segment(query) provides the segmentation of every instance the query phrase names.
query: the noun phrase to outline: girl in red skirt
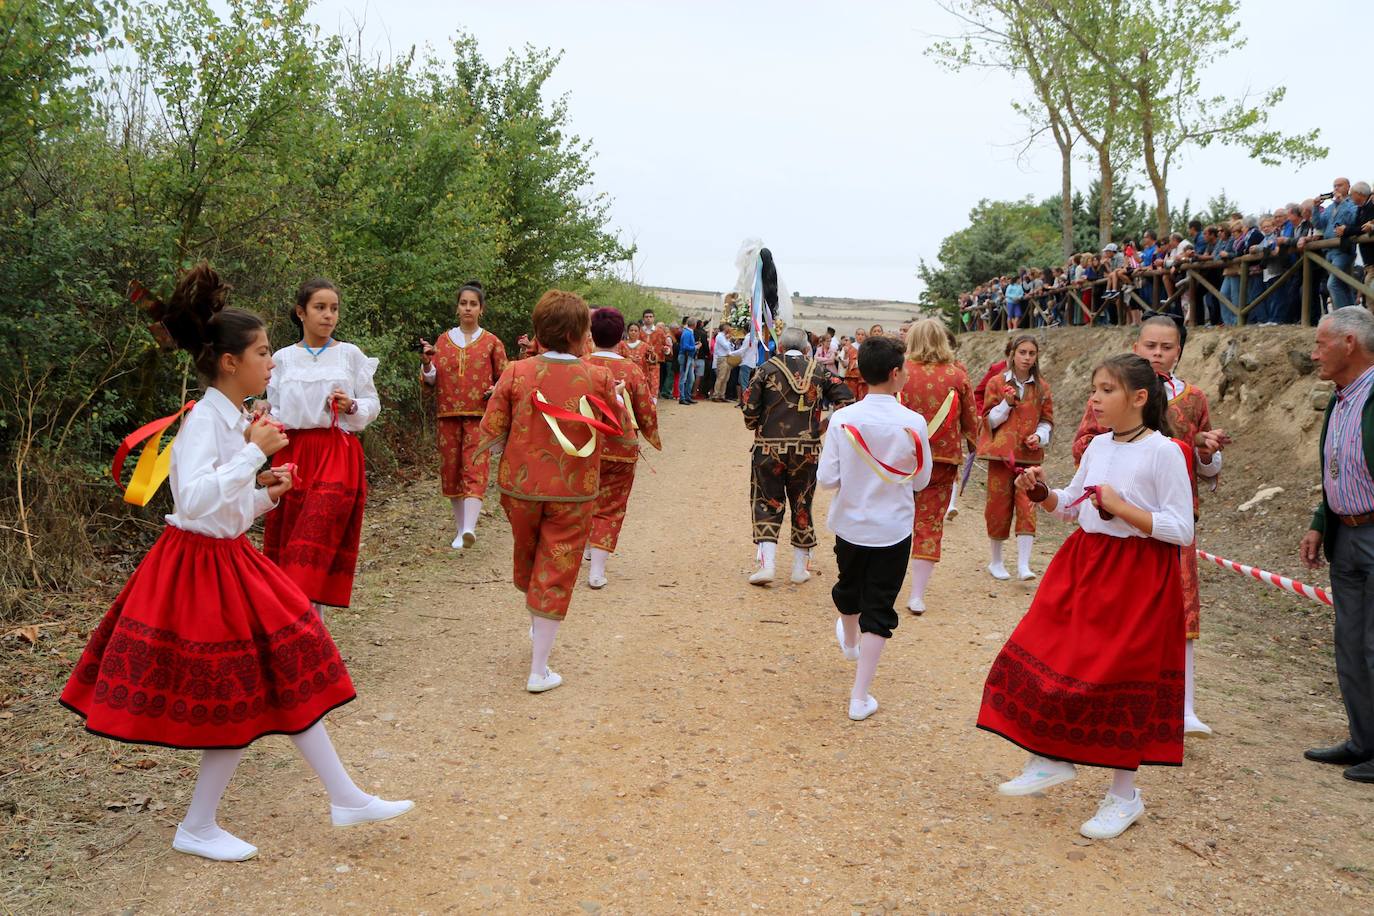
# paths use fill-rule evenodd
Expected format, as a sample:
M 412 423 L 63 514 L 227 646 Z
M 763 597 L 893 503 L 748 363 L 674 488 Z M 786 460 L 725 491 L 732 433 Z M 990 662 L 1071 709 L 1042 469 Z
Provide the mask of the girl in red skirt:
M 1183 608 L 1178 549 L 1192 543 L 1194 523 L 1187 446 L 1169 438 L 1165 386 L 1146 360 L 1132 354 L 1109 358 L 1094 371 L 1091 404 L 1106 432 L 1092 440 L 1072 481 L 1064 490 L 1048 490 L 1041 467 L 1030 468 L 1017 478 L 1017 489 L 1057 517 L 1080 525 L 1055 555 L 1029 609 L 994 662 L 987 678 L 977 726 L 1007 738 L 1033 754 L 1021 775 L 999 786 L 1002 795 L 1031 795 L 1076 777 L 1075 763 L 1113 768 L 1112 784 L 1096 815 L 1081 826 L 1082 835 L 1099 840 L 1118 836 L 1144 813 L 1134 774 L 1142 764 L 1181 765 L 1183 753 Z
M 373 380 L 378 360 L 366 357 L 357 346 L 332 338 L 339 319 L 340 300 L 337 288 L 329 280 L 315 279 L 299 288 L 291 317 L 302 333 L 302 341 L 273 353 L 274 369 L 267 390 L 267 410 L 286 427 L 289 444 L 273 457 L 274 468 L 293 465 L 297 474 L 293 487 L 283 494 L 276 511 L 266 516 L 263 551 L 303 590 L 321 614 L 323 606 L 349 607 L 355 572 L 367 489 L 363 451 L 357 436 L 380 412 L 380 402 Z
M 259 468 L 289 443 L 281 428 L 264 417 L 250 419 L 240 405 L 266 387 L 273 363 L 265 328 L 256 315 L 223 306 L 229 288 L 203 263 L 182 277 L 169 303 L 156 314 L 177 344 L 191 354 L 198 372 L 210 387 L 185 419 L 172 447 L 170 478 L 175 508 L 166 528 L 94 632 L 62 694 L 61 703 L 84 718 L 88 731 L 121 741 L 204 751 L 192 802 L 172 841 L 175 850 L 216 860 L 239 861 L 253 857 L 258 849 L 217 826 L 215 810 L 246 746 L 266 734 L 287 734 L 321 779 L 329 794 L 333 824 L 346 826 L 396 817 L 413 807 L 411 801 L 387 801 L 362 792 L 345 772 L 321 721 L 327 712 L 355 698 L 352 683 L 335 645 L 304 591 L 249 543 L 244 533 L 292 487 L 291 468 L 277 468 L 260 475 L 271 484 L 258 490 Z

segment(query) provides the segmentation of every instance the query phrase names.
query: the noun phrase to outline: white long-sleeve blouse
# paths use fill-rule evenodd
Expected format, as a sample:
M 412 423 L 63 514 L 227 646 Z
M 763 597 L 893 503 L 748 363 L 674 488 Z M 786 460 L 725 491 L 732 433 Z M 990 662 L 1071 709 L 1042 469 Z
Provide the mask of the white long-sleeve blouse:
M 211 386 L 183 420 L 172 447 L 170 482 L 175 509 L 165 520 L 177 528 L 216 538 L 235 538 L 247 532 L 257 518 L 275 505 L 264 489 L 256 486 L 256 473 L 267 462 L 263 450 L 244 439 L 250 418 L 217 389 Z
M 1114 441 L 1111 431 L 1093 438 L 1084 453 L 1077 472 L 1068 486 L 1054 491 L 1058 500 L 1054 516 L 1066 521 L 1077 521 L 1084 531 L 1119 537 L 1148 537 L 1185 547 L 1191 545 L 1194 537 L 1192 486 L 1183 452 L 1177 443 L 1158 432 L 1128 443 Z M 1084 493 L 1085 486 L 1109 484 L 1128 502 L 1151 513 L 1153 532 L 1148 536 L 1120 517 L 1104 522 L 1089 498 L 1071 509 L 1067 507 Z
M 328 400 L 332 391 L 337 387 L 356 402 L 357 408 L 353 414 L 338 413 L 338 425 L 347 432 L 361 432 L 380 413 L 380 401 L 373 379 L 378 363 L 377 358 L 368 358 L 356 345 L 335 340 L 317 358 L 297 344 L 276 351 L 267 393 L 273 416 L 289 429 L 327 428 L 333 422 Z

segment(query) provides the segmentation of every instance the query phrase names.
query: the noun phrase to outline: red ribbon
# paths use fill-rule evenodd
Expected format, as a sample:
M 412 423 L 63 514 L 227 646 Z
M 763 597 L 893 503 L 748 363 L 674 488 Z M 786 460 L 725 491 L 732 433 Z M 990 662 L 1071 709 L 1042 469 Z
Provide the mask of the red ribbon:
M 586 417 L 581 414 L 532 397 L 532 402 L 538 411 L 555 419 L 581 423 L 614 437 L 623 436 L 624 430 L 615 414 L 603 400 L 591 395 L 586 395 L 587 401 L 599 411 L 606 418 L 608 422 Z
M 175 422 L 184 413 L 194 407 L 195 401 L 188 401 L 176 412 L 143 425 L 123 439 L 115 453 L 111 468 L 111 475 L 115 483 L 125 489 L 120 480 L 124 463 L 134 446 L 154 436 L 160 434 Z
M 889 473 L 903 477 L 915 476 L 923 468 L 922 459 L 922 452 L 917 434 L 908 428 L 907 432 L 911 435 L 913 443 L 916 447 L 916 467 L 911 471 L 904 471 L 887 464 L 873 454 L 859 430 L 854 426 L 847 424 L 841 424 L 841 427 L 853 436 L 855 440 L 863 450 L 872 460 Z

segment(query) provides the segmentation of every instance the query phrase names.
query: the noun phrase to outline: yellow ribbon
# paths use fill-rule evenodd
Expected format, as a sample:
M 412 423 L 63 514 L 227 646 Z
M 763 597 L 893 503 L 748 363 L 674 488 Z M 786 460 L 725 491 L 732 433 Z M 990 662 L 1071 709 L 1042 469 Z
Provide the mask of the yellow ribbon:
M 160 433 L 148 440 L 141 452 L 124 493 L 124 501 L 139 506 L 146 506 L 161 485 L 169 477 L 172 447 L 176 437 L 172 436 L 165 448 L 159 448 L 162 437 Z
M 556 419 L 547 414 L 541 413 L 542 417 L 549 426 L 555 438 L 565 453 L 570 456 L 581 458 L 589 457 L 595 449 L 596 443 L 596 433 L 595 429 L 589 429 L 590 437 L 587 443 L 579 449 L 573 445 L 571 441 L 562 430 Z M 589 419 L 594 419 L 594 414 L 586 396 L 582 396 L 578 403 L 578 412 Z M 535 390 L 534 397 L 539 401 L 545 404 L 549 403 L 539 390 Z
M 928 425 L 928 433 L 933 438 L 936 433 L 942 427 L 950 412 L 957 393 L 952 388 L 948 393 L 944 401 L 931 420 Z
M 916 465 L 912 472 L 903 475 L 899 477 L 894 477 L 882 468 L 864 446 L 860 444 L 853 431 L 845 424 L 842 428 L 852 446 L 859 456 L 880 479 L 889 484 L 899 485 L 911 481 L 921 470 L 923 466 L 919 458 L 919 440 L 915 432 L 908 430 L 917 449 L 918 455 Z

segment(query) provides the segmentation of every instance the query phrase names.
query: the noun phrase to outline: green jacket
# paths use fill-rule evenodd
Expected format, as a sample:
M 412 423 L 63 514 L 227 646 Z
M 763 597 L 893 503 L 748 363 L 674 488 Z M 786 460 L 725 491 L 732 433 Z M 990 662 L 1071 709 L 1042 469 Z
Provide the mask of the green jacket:
M 1332 540 L 1324 536 L 1326 532 L 1339 523 L 1327 502 L 1324 484 L 1326 478 L 1325 455 L 1325 447 L 1331 414 L 1337 399 L 1333 392 L 1325 411 L 1320 439 L 1319 463 L 1323 485 L 1321 505 L 1315 511 L 1310 528 L 1323 534 L 1323 551 L 1328 560 L 1332 557 Z M 1361 433 L 1365 460 L 1371 476 L 1374 476 L 1374 392 L 1371 392 L 1364 405 L 1361 421 Z

